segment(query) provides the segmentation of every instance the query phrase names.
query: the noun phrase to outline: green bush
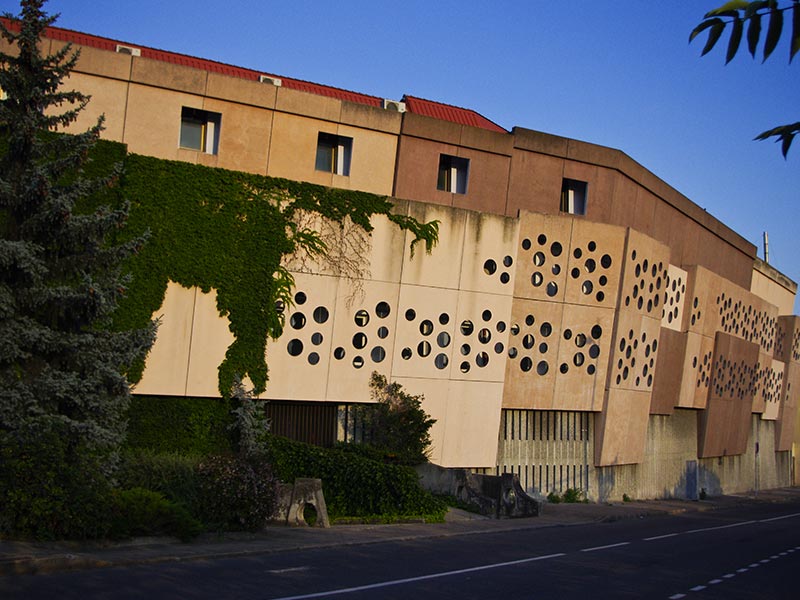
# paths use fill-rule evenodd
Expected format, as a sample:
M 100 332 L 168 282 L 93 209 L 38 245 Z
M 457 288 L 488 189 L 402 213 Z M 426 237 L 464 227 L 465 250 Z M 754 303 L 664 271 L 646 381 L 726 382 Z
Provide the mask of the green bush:
M 446 504 L 420 487 L 417 473 L 411 467 L 388 464 L 366 458 L 358 453 L 337 448 L 325 449 L 276 436 L 268 436 L 268 454 L 276 474 L 282 481 L 293 482 L 296 478 L 309 477 L 321 479 L 329 516 L 333 519 L 349 517 L 374 518 L 421 516 L 431 520 L 442 520 L 446 511 Z
M 139 536 L 171 535 L 188 542 L 204 530 L 202 523 L 195 519 L 183 505 L 168 500 L 158 492 L 138 487 L 126 490 L 115 490 L 113 497 L 110 538 L 122 539 Z
M 199 514 L 202 520 L 212 530 L 236 530 L 255 531 L 262 528 L 275 511 L 277 498 L 277 480 L 267 459 L 262 455 L 241 456 L 237 455 L 219 455 L 206 457 L 198 466 L 197 475 L 199 498 Z
M 555 492 L 550 492 L 547 496 L 547 501 L 553 504 L 562 503 L 587 503 L 588 501 L 585 496 L 584 491 L 577 488 L 569 488 L 559 495 Z
M 200 455 L 186 454 L 178 452 L 157 452 L 146 449 L 124 451 L 117 475 L 117 479 L 120 489 L 141 488 L 161 493 L 168 500 L 182 504 L 194 514 L 198 513 L 198 501 L 199 493 L 196 472 L 202 458 Z

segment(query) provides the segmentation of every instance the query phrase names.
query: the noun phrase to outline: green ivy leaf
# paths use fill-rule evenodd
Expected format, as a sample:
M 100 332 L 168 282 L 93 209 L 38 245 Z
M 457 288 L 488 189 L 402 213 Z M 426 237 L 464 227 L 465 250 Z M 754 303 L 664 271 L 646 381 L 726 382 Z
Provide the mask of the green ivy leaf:
M 766 61 L 777 45 L 780 38 L 783 25 L 783 12 L 776 7 L 772 7 L 770 13 L 770 17 L 765 44 L 764 51 L 763 61 Z

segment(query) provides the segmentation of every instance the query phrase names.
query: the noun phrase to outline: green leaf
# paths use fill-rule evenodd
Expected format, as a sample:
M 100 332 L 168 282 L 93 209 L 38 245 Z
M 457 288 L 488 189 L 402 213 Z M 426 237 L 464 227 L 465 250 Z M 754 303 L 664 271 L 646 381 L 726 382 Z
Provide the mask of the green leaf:
M 756 51 L 761 31 L 761 14 L 755 14 L 751 17 L 747 35 L 748 48 L 753 58 L 755 58 Z
M 746 0 L 730 0 L 723 5 L 709 12 L 705 16 L 706 19 L 710 16 L 734 16 L 730 13 L 736 14 L 740 10 L 746 10 L 751 3 Z
M 771 3 L 767 0 L 760 0 L 762 1 L 750 2 L 745 10 L 744 18 L 748 19 L 755 15 L 757 11 L 768 7 Z
M 743 22 L 737 15 L 733 22 L 733 26 L 726 57 L 726 64 L 728 64 L 735 56 L 739 48 L 743 32 Z
M 712 25 L 711 30 L 710 28 L 708 39 L 704 48 L 700 56 L 702 56 L 708 53 L 715 45 L 721 36 L 723 32 L 725 27 L 725 23 L 719 19 L 719 22 Z
M 791 62 L 796 53 L 800 50 L 800 3 L 796 3 L 793 5 L 792 22 L 792 35 L 790 47 L 790 57 L 789 61 Z
M 774 6 L 770 12 L 770 21 L 768 27 L 764 50 L 763 61 L 766 61 L 777 45 L 781 34 L 783 23 L 783 12 Z
M 711 19 L 704 21 L 695 28 L 690 35 L 689 42 L 693 41 L 694 38 L 705 30 L 717 24 L 722 23 L 724 28 L 724 22 L 720 19 Z

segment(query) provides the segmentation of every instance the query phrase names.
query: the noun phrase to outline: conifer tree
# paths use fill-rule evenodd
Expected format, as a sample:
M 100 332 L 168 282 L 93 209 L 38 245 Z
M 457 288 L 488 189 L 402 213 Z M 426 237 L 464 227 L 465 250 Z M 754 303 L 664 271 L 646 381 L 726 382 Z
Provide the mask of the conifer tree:
M 79 57 L 69 46 L 50 54 L 44 54 L 43 34 L 55 18 L 43 12 L 44 0 L 22 0 L 20 15 L 0 24 L 0 35 L 12 46 L 8 53 L 0 53 L 0 85 L 6 97 L 0 103 L 0 530 L 55 536 L 90 534 L 92 515 L 83 498 L 107 484 L 125 428 L 125 416 L 130 392 L 124 369 L 142 356 L 153 342 L 154 328 L 117 332 L 107 326 L 126 285 L 119 266 L 144 240 L 115 241 L 127 217 L 127 207 L 81 210 L 82 202 L 109 193 L 119 175 L 119 168 L 97 179 L 83 173 L 102 128 L 102 118 L 89 130 L 76 135 L 58 133 L 73 124 L 90 98 L 62 87 Z

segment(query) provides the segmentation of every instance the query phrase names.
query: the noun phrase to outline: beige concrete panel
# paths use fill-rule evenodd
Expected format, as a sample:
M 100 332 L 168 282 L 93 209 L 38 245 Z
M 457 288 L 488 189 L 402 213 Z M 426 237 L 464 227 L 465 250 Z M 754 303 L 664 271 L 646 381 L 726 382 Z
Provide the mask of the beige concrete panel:
M 751 409 L 751 402 L 735 398 L 717 398 L 709 400 L 707 408 L 698 413 L 698 457 L 703 458 L 742 455 L 746 450 L 749 437 Z
M 572 227 L 575 219 L 571 217 L 557 216 L 535 213 L 523 212 L 520 216 L 519 236 L 520 244 L 517 261 L 514 292 L 514 297 L 555 302 L 564 302 Z
M 686 271 L 674 265 L 670 264 L 667 270 L 666 284 L 662 306 L 662 310 L 661 327 L 677 331 L 682 331 L 682 324 L 684 320 L 688 275 Z
M 681 375 L 681 389 L 678 403 L 675 407 L 701 409 L 706 407 L 710 389 L 713 363 L 714 338 L 710 338 L 691 332 L 685 332 L 686 340 L 686 347 Z
M 91 47 L 73 44 L 72 51 L 80 50 L 80 56 L 73 73 L 83 73 L 104 78 L 128 80 L 131 74 L 132 56 Z M 52 40 L 50 52 L 54 53 L 66 46 L 66 42 Z
M 710 271 L 700 266 L 692 266 L 687 268 L 688 278 L 686 305 L 682 326 L 682 330 L 713 338 L 719 327 L 720 318 L 718 309 L 715 304 L 715 300 L 720 294 L 721 278 Z
M 558 410 L 579 411 L 602 411 L 614 320 L 614 310 L 609 308 L 592 307 L 564 304 L 557 360 L 553 364 L 555 374 L 554 408 Z
M 663 293 L 666 287 L 667 277 L 667 270 L 669 266 L 669 248 L 656 240 L 629 228 L 623 268 L 619 304 L 620 310 L 631 310 L 651 318 L 661 318 L 662 313 Z
M 564 304 L 552 302 L 536 301 L 514 298 L 512 312 L 505 379 L 503 408 L 519 408 L 548 410 L 555 408 L 556 402 L 554 395 L 556 378 L 558 371 L 559 344 L 562 336 L 561 326 L 563 319 Z
M 787 363 L 785 367 L 783 383 L 779 405 L 779 413 L 776 425 L 776 451 L 790 451 L 800 432 L 797 427 L 798 413 L 798 396 L 800 392 L 800 365 L 793 363 Z
M 515 149 L 512 157 L 506 215 L 515 216 L 521 211 L 540 212 L 554 214 L 559 212 L 563 167 L 563 159 L 521 150 Z
M 319 131 L 336 135 L 338 127 L 335 123 L 331 123 L 294 115 L 276 112 L 273 119 L 272 132 L 267 171 L 267 175 L 314 183 L 329 186 L 333 185 L 333 173 L 315 170 L 316 154 Z M 225 125 L 223 117 L 223 129 Z
M 756 259 L 752 272 L 750 291 L 777 307 L 780 315 L 789 315 L 793 313 L 797 287 L 796 283 L 771 266 L 760 259 Z
M 335 323 L 342 322 L 345 326 L 351 324 L 352 320 L 345 321 L 349 316 L 345 311 L 338 313 L 338 298 L 341 293 L 339 279 L 334 277 L 295 273 L 294 305 L 285 308 L 285 324 L 283 333 L 279 339 L 267 342 L 266 359 L 269 369 L 269 381 L 262 397 L 271 399 L 323 401 L 336 398 L 328 395 L 329 373 L 335 373 L 343 379 L 356 378 L 366 391 L 371 370 L 364 368 L 354 377 L 352 364 L 352 350 L 341 360 L 334 359 L 334 333 Z M 346 399 L 356 402 L 368 400 L 368 395 L 363 394 Z
M 409 214 L 421 222 L 439 221 L 439 241 L 431 254 L 426 254 L 423 248 L 417 248 L 412 259 L 410 247 L 412 237 L 409 232 L 406 236 L 403 264 L 402 283 L 452 289 L 458 289 L 464 246 L 465 229 L 467 222 L 467 212 L 437 205 L 413 203 L 409 208 Z
M 326 121 L 339 122 L 341 115 L 342 101 L 334 98 L 295 90 L 280 86 L 277 90 L 276 110 L 287 113 L 305 116 Z
M 503 155 L 492 154 L 466 148 L 460 147 L 456 155 L 469 160 L 467 189 L 465 194 L 452 193 L 452 203 L 455 207 L 497 214 L 505 214 L 510 164 L 510 157 Z
M 376 281 L 399 282 L 402 274 L 404 251 L 408 243 L 405 233 L 385 216 L 377 215 L 372 217 L 370 222 L 374 229 L 368 239 L 371 243 L 365 259 L 369 266 L 369 278 Z M 407 214 L 409 208 L 407 202 L 396 202 L 393 211 L 398 214 Z M 418 253 L 425 254 L 424 242 L 419 242 L 415 250 L 415 259 Z
M 449 290 L 423 286 L 401 285 L 399 297 L 399 309 L 397 313 L 397 328 L 392 366 L 393 377 L 416 377 L 434 379 L 448 379 L 450 371 L 450 363 L 455 359 L 452 341 L 455 335 L 456 315 L 452 313 L 457 306 L 458 291 L 454 289 Z
M 129 91 L 127 114 L 123 142 L 127 144 L 130 152 L 171 160 L 184 159 L 179 154 L 181 111 L 183 106 L 202 109 L 204 99 L 198 96 L 147 86 L 131 84 Z M 197 156 L 198 152 L 185 150 L 186 156 Z M 223 115 L 221 127 L 226 125 L 225 116 Z
M 64 82 L 63 89 L 70 90 L 74 89 L 92 97 L 88 105 L 78 115 L 78 119 L 64 130 L 71 133 L 80 133 L 96 125 L 101 115 L 105 116 L 104 125 L 105 129 L 101 133 L 101 138 L 116 141 L 122 141 L 125 122 L 125 113 L 127 100 L 128 82 L 85 75 L 73 71 L 71 76 Z
M 144 371 L 141 379 L 134 390 L 137 394 L 185 396 L 190 352 L 190 348 L 196 288 L 190 289 L 169 281 L 162 306 L 153 313 L 153 318 L 160 319 L 156 340 L 147 357 Z
M 132 57 L 131 81 L 143 84 L 202 96 L 206 93 L 207 71 L 140 57 Z
M 715 338 L 714 355 L 710 388 L 709 399 L 726 398 L 735 398 L 752 403 L 756 388 L 756 383 L 759 359 L 759 349 L 757 345 L 725 333 L 719 332 Z
M 617 316 L 616 330 L 612 347 L 609 371 L 609 388 L 633 390 L 652 393 L 659 347 L 660 322 L 632 311 L 620 311 Z
M 778 316 L 777 323 L 774 354 L 775 358 L 784 362 L 800 362 L 800 317 L 796 316 Z
M 714 299 L 712 306 L 719 318 L 719 331 L 759 344 L 761 351 L 770 354 L 774 353 L 774 346 L 777 333 L 777 308 L 750 292 L 720 277 L 720 292 Z
M 631 390 L 611 389 L 608 393 L 604 409 L 595 417 L 595 466 L 605 466 L 641 463 L 644 459 L 644 452 L 649 414 L 650 394 Z
M 756 392 L 754 396 L 752 412 L 757 413 L 762 413 L 762 420 L 775 420 L 779 418 L 781 397 L 785 372 L 785 363 L 773 359 L 771 355 L 759 353 L 759 369 L 756 381 Z
M 466 214 L 467 220 L 465 230 L 463 257 L 460 278 L 460 289 L 478 292 L 483 292 L 510 296 L 513 292 L 516 269 L 514 263 L 517 257 L 519 221 L 511 218 L 470 211 Z
M 446 429 L 440 466 L 449 467 L 478 468 L 494 468 L 496 464 L 503 384 L 499 383 L 450 381 L 448 388 L 448 405 Z
M 236 340 L 229 328 L 229 320 L 225 317 L 220 316 L 217 306 L 217 295 L 215 289 L 207 294 L 196 288 L 194 307 L 194 315 L 190 340 L 191 344 L 186 382 L 186 395 L 192 397 L 220 397 L 218 367 L 223 361 L 228 348 Z
M 216 166 L 228 169 L 266 175 L 270 135 L 271 135 L 272 113 L 264 109 L 206 98 L 202 109 L 222 114 L 219 138 L 219 148 Z
M 512 301 L 510 296 L 460 291 L 458 295 L 458 305 L 449 369 L 449 379 L 456 380 L 504 382 Z M 433 346 L 451 348 L 442 344 L 448 340 L 444 336 Z
M 687 375 L 684 371 L 684 365 L 688 335 L 662 326 L 660 330 L 658 346 L 658 358 L 656 363 L 650 409 L 650 415 L 672 415 L 675 408 L 679 403 L 683 378 Z
M 390 378 L 394 376 L 392 369 L 399 328 L 406 326 L 399 300 L 399 284 L 364 281 L 363 293 L 353 297 L 344 282 L 340 281 L 337 296 L 334 317 L 332 345 L 333 351 L 329 375 L 327 399 L 342 402 L 369 400 L 368 382 L 372 372 L 376 371 Z
M 249 106 L 271 109 L 275 107 L 277 92 L 278 87 L 271 84 L 229 76 L 218 73 L 209 72 L 206 91 L 207 97 Z
M 612 308 L 616 306 L 624 253 L 626 230 L 617 226 L 594 223 L 581 219 L 574 219 L 568 257 L 565 298 L 566 303 Z
M 400 132 L 402 121 L 402 114 L 392 110 L 375 107 L 353 102 L 342 101 L 340 119 L 342 124 L 354 126 L 362 130 L 367 129 L 388 133 L 398 136 Z
M 337 175 L 333 175 L 333 185 L 338 188 L 359 190 L 381 195 L 391 195 L 393 190 L 396 154 L 397 150 L 397 136 L 389 134 L 343 125 L 339 125 L 337 133 L 353 139 L 350 172 L 348 177 Z

